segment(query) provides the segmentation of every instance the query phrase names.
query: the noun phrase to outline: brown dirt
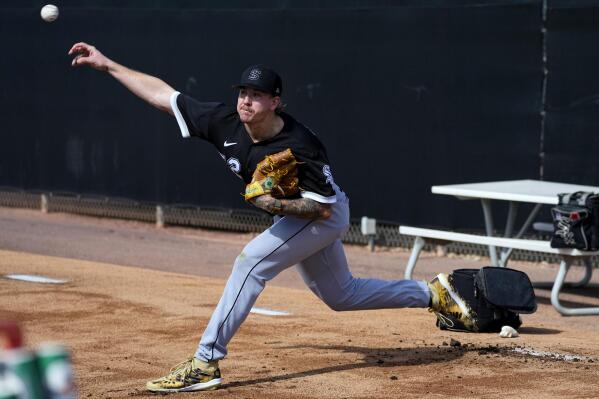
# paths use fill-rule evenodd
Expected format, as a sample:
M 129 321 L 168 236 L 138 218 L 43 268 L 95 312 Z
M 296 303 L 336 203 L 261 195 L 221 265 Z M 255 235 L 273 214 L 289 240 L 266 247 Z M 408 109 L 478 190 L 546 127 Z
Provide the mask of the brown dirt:
M 525 315 L 520 338 L 503 340 L 496 334 L 471 334 L 440 331 L 434 327 L 434 317 L 423 309 L 384 310 L 334 313 L 304 288 L 293 269 L 276 278 L 265 290 L 256 306 L 289 311 L 291 316 L 273 317 L 251 314 L 230 345 L 230 356 L 220 364 L 226 382 L 221 390 L 188 396 L 255 398 L 515 397 L 520 398 L 599 398 L 599 316 L 565 318 L 557 314 L 548 302 L 549 291 L 538 289 L 539 309 L 535 315 Z M 46 285 L 0 279 L 0 319 L 18 320 L 24 328 L 27 345 L 33 347 L 44 341 L 61 341 L 71 348 L 81 398 L 152 397 L 143 390 L 146 381 L 160 375 L 192 353 L 222 289 L 232 260 L 251 236 L 183 229 L 156 230 L 149 225 L 0 208 L 0 275 L 11 273 L 36 274 L 70 280 L 65 285 Z M 355 275 L 401 279 L 409 252 L 399 250 L 370 253 L 364 247 L 346 247 Z M 429 278 L 439 271 L 485 265 L 486 259 L 440 257 L 424 253 L 417 269 L 416 278 Z M 568 291 L 563 297 L 571 305 L 597 305 L 599 296 L 595 277 L 592 289 Z M 517 354 L 511 350 L 517 346 L 585 357 L 582 361 L 568 361 Z M 518 263 L 511 266 L 527 271 L 534 279 L 552 280 L 556 265 Z M 461 342 L 461 346 L 449 346 L 451 338 Z

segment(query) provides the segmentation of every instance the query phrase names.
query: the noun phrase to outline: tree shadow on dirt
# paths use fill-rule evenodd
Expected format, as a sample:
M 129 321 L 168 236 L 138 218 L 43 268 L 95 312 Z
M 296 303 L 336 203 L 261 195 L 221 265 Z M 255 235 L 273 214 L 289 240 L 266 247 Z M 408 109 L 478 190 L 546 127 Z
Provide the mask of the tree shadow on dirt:
M 325 352 L 337 351 L 345 353 L 353 353 L 363 355 L 362 359 L 355 362 L 278 375 L 274 375 L 262 378 L 234 382 L 222 385 L 222 388 L 232 388 L 259 384 L 263 383 L 283 381 L 336 372 L 377 367 L 390 367 L 409 366 L 451 361 L 463 356 L 468 350 L 462 347 L 428 347 L 406 348 L 375 348 L 339 345 L 340 346 L 314 346 L 303 345 L 283 347 L 278 349 L 298 349 Z

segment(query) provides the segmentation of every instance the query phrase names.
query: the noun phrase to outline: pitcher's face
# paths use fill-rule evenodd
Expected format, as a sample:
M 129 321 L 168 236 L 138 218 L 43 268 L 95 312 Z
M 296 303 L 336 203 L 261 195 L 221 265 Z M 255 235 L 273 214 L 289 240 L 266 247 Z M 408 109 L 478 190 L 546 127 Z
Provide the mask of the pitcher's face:
M 239 91 L 237 109 L 241 122 L 246 123 L 258 123 L 265 119 L 265 117 L 275 111 L 280 102 L 280 97 L 271 95 L 271 94 L 247 87 L 241 87 Z

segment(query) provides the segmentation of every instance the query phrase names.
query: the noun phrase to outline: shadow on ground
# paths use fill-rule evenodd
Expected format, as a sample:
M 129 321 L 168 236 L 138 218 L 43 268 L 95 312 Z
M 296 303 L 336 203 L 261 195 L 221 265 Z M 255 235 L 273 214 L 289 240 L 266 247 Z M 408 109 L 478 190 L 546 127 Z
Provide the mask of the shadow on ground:
M 535 327 L 522 327 L 518 330 L 520 334 L 541 335 L 546 335 L 559 334 L 562 332 L 561 330 L 545 328 Z
M 222 385 L 222 389 L 254 385 L 269 382 L 274 382 L 290 380 L 312 376 L 343 371 L 361 369 L 365 369 L 373 367 L 392 367 L 427 364 L 439 362 L 448 362 L 463 356 L 465 351 L 450 347 L 434 347 L 400 348 L 395 349 L 385 348 L 373 348 L 350 346 L 289 346 L 280 349 L 308 349 L 322 351 L 339 351 L 345 353 L 354 353 L 363 355 L 363 359 L 357 362 L 313 369 L 249 380 L 232 382 L 232 383 Z

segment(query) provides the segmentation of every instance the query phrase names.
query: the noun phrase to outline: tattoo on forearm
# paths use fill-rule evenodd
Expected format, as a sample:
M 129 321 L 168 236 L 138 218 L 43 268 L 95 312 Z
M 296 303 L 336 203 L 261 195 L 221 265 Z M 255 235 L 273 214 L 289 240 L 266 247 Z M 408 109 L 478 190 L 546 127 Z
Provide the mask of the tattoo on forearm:
M 255 206 L 268 212 L 273 214 L 292 215 L 303 218 L 312 219 L 320 218 L 324 219 L 329 218 L 331 214 L 330 205 L 320 203 L 307 198 L 303 198 L 287 200 L 284 199 L 278 200 L 269 195 L 262 195 L 251 200 L 251 203 Z
M 283 209 L 282 213 L 310 219 L 319 218 L 327 218 L 330 214 L 329 206 L 321 204 L 313 200 L 306 198 L 299 198 L 301 199 L 287 200 L 281 200 Z
M 249 201 L 255 206 L 268 212 L 273 213 L 272 210 L 274 203 L 275 199 L 269 195 L 264 195 L 253 198 Z

